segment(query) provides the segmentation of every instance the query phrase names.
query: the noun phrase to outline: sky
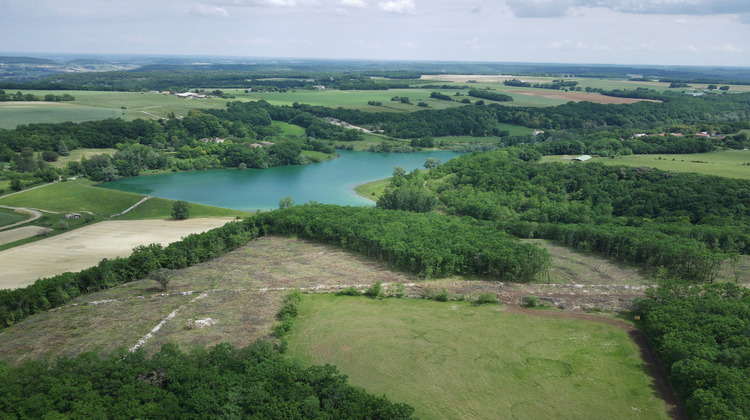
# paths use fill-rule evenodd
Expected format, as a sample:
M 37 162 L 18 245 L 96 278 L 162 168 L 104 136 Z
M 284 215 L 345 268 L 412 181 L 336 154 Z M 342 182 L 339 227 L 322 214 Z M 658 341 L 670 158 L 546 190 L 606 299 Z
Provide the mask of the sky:
M 4 53 L 43 53 L 207 55 L 302 58 L 401 60 L 680 65 L 750 66 L 750 0 L 197 0 L 0 0 L 0 50 Z

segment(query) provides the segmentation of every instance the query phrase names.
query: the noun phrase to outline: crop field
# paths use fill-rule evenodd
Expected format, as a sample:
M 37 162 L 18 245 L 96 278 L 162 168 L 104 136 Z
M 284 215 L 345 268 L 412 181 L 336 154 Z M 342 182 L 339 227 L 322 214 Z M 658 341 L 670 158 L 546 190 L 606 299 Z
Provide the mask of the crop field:
M 484 418 L 488 419 L 577 418 L 659 419 L 668 417 L 664 401 L 654 392 L 652 380 L 644 370 L 638 348 L 623 330 L 602 323 L 541 317 L 504 310 L 498 305 L 474 306 L 466 302 L 441 302 L 389 299 L 377 301 L 362 297 L 337 297 L 329 295 L 305 296 L 300 307 L 300 313 L 289 336 L 288 356 L 305 364 L 335 364 L 353 383 L 377 395 L 387 394 L 391 399 L 412 404 L 419 418 Z
M 232 219 L 190 219 L 181 221 L 148 220 L 132 221 L 106 221 L 86 226 L 69 232 L 32 243 L 0 251 L 0 289 L 22 287 L 32 283 L 38 278 L 51 276 L 68 271 L 77 271 L 95 265 L 104 258 L 111 258 L 130 255 L 134 247 L 154 243 L 166 244 L 176 241 L 189 234 L 205 231 L 222 225 Z
M 100 120 L 110 118 L 120 118 L 124 112 L 120 109 L 85 106 L 67 102 L 66 103 L 50 102 L 0 102 L 0 128 L 5 129 L 13 129 L 18 125 L 36 123 L 59 123 L 68 121 L 79 122 L 93 120 Z
M 561 90 L 539 89 L 528 90 L 518 90 L 508 91 L 509 94 L 513 94 L 526 95 L 548 99 L 557 100 L 568 102 L 570 101 L 577 102 L 585 101 L 603 104 L 630 104 L 642 101 L 648 101 L 655 102 L 657 101 L 640 99 L 615 97 L 602 95 L 597 93 L 575 92 L 566 92 Z
M 689 172 L 733 178 L 750 179 L 750 151 L 742 150 L 727 150 L 727 151 L 693 154 L 663 154 L 619 156 L 615 158 L 606 158 L 594 157 L 588 162 L 598 162 L 609 165 L 620 165 L 642 167 L 651 167 L 666 171 L 683 172 Z M 572 162 L 560 156 L 545 156 L 541 162 Z

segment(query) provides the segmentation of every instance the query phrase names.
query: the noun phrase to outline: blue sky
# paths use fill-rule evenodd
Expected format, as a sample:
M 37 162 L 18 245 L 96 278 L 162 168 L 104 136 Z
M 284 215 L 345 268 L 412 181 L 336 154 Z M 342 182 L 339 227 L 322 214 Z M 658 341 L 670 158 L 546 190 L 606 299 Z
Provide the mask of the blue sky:
M 0 0 L 0 51 L 13 52 L 231 55 L 236 56 L 421 60 L 594 63 L 625 64 L 750 66 L 750 0 L 344 0 Z

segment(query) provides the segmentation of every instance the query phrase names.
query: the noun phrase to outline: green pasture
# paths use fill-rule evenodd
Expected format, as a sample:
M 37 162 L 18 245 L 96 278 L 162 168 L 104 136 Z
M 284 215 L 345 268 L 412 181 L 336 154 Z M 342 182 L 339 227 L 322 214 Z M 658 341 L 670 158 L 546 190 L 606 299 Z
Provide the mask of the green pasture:
M 86 180 L 59 182 L 39 188 L 27 190 L 14 195 L 0 199 L 0 204 L 11 206 L 41 209 L 48 211 L 65 213 L 70 212 L 90 212 L 96 215 L 107 217 L 122 211 L 139 201 L 142 196 L 135 194 L 92 187 Z
M 14 129 L 18 125 L 36 123 L 58 123 L 70 121 L 77 122 L 121 117 L 124 112 L 120 109 L 101 108 L 76 104 L 69 102 L 43 102 L 0 102 L 0 129 Z
M 289 124 L 284 122 L 278 121 L 272 121 L 272 124 L 281 128 L 283 134 L 291 135 L 296 136 L 304 136 L 306 132 L 304 128 L 293 124 Z
M 175 201 L 156 197 L 146 201 L 126 214 L 117 217 L 117 220 L 165 219 L 171 218 L 172 209 Z M 210 218 L 233 217 L 248 217 L 253 213 L 237 210 L 217 207 L 194 203 L 190 203 L 190 218 Z M 99 191 L 115 191 L 92 187 Z M 126 195 L 131 193 L 122 193 Z
M 16 212 L 10 209 L 0 208 L 0 227 L 10 225 L 24 220 L 30 217 L 29 215 Z
M 693 154 L 665 154 L 620 156 L 613 158 L 594 157 L 589 162 L 599 162 L 609 165 L 621 165 L 639 167 L 651 167 L 666 171 L 683 172 L 689 172 L 733 178 L 750 179 L 750 155 L 750 151 L 742 150 L 729 150 L 716 152 Z M 572 162 L 561 158 L 562 156 L 544 156 L 541 162 Z
M 363 297 L 338 297 L 331 295 L 306 295 L 301 303 L 299 315 L 287 339 L 289 357 L 306 365 L 330 363 L 349 376 L 350 382 L 377 395 L 386 394 L 391 400 L 413 404 L 416 418 L 436 418 L 535 419 L 570 418 L 668 419 L 664 401 L 654 392 L 652 380 L 645 370 L 638 348 L 624 331 L 602 323 L 503 312 L 499 305 L 474 306 L 466 302 L 441 302 L 397 299 L 374 300 Z
M 80 162 L 84 156 L 87 159 L 94 155 L 102 154 L 106 154 L 112 156 L 117 152 L 117 149 L 109 148 L 98 149 L 90 148 L 83 148 L 79 149 L 70 150 L 68 156 L 59 156 L 57 161 L 53 162 L 49 162 L 51 166 L 59 168 L 65 168 L 69 162 L 74 161 Z
M 387 178 L 378 180 L 358 185 L 354 188 L 355 192 L 361 196 L 369 199 L 375 201 L 383 194 L 386 187 L 390 184 L 391 178 Z

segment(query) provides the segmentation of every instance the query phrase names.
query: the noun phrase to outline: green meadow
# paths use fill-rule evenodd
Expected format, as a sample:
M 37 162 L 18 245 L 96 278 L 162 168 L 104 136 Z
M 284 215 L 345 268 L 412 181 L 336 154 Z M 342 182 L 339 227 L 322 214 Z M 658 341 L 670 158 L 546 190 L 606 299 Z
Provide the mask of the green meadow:
M 639 167 L 651 167 L 666 171 L 681 172 L 689 172 L 733 178 L 750 179 L 750 151 L 744 150 L 728 150 L 716 152 L 693 154 L 664 154 L 620 156 L 612 158 L 593 157 L 589 162 L 598 162 L 609 165 L 621 165 Z M 542 162 L 555 161 L 572 162 L 561 158 L 563 156 L 544 156 Z
M 62 103 L 58 102 L 43 102 L 0 102 L 0 129 L 13 129 L 20 125 L 36 123 L 58 123 L 70 121 L 75 122 L 113 118 L 119 118 L 123 116 L 123 110 L 114 108 L 104 108 L 74 104 L 69 102 Z
M 287 356 L 304 364 L 334 364 L 349 377 L 352 384 L 364 387 L 369 392 L 414 405 L 417 418 L 551 419 L 569 418 L 668 419 L 665 405 L 652 388 L 652 380 L 644 369 L 638 348 L 624 331 L 604 323 L 544 317 L 506 312 L 498 305 L 475 306 L 467 302 L 441 302 L 405 299 L 374 300 L 363 297 L 339 297 L 332 295 L 305 295 L 288 340 Z

